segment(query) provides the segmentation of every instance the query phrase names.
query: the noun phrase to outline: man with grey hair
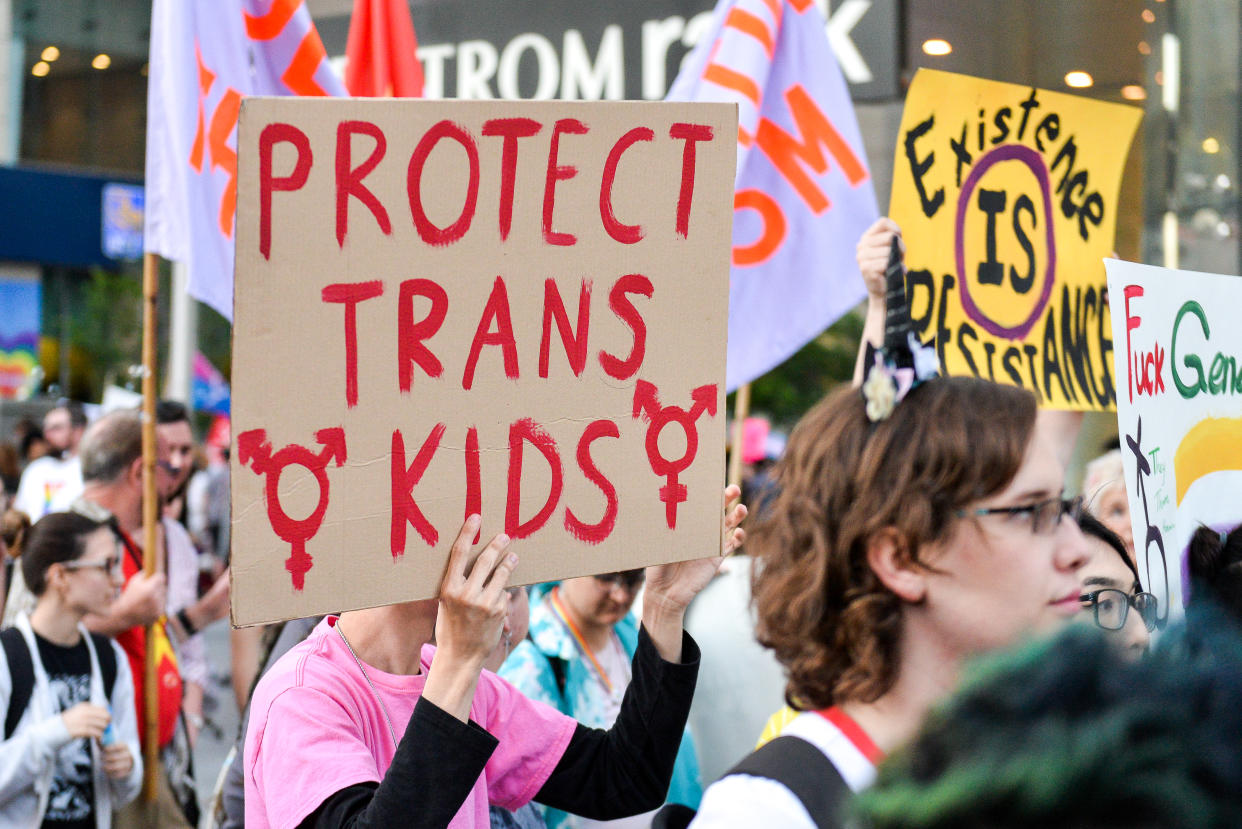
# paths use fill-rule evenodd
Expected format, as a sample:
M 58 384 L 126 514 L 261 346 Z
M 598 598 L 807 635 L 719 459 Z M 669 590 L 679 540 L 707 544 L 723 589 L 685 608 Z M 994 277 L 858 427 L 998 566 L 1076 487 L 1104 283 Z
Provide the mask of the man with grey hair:
M 104 511 L 115 517 L 118 538 L 123 549 L 124 588 L 106 616 L 88 616 L 85 622 L 92 631 L 114 637 L 126 652 L 133 677 L 140 730 L 146 731 L 141 702 L 144 698 L 145 656 L 148 646 L 157 654 L 158 740 L 162 753 L 156 803 L 137 800 L 116 814 L 113 825 L 121 829 L 130 826 L 189 826 L 170 784 L 166 767 L 178 753 L 173 746 L 182 699 L 182 684 L 176 657 L 169 641 L 164 616 L 167 599 L 167 580 L 163 571 L 149 576 L 143 573 L 143 552 L 137 541 L 142 538 L 143 495 L 142 416 L 138 411 L 124 410 L 106 415 L 88 429 L 79 448 L 85 491 L 74 509 Z
M 84 436 L 80 448 L 84 487 L 81 500 L 102 508 L 113 515 L 123 538 L 131 542 L 141 536 L 143 485 L 141 415 L 134 411 L 118 411 L 106 415 L 90 427 Z M 146 576 L 139 573 L 137 578 L 129 579 L 107 617 L 89 617 L 86 624 L 96 632 L 116 637 L 128 630 L 155 622 L 163 613 L 167 579 L 161 574 Z M 138 557 L 137 566 L 141 570 L 141 555 L 134 543 L 132 549 Z

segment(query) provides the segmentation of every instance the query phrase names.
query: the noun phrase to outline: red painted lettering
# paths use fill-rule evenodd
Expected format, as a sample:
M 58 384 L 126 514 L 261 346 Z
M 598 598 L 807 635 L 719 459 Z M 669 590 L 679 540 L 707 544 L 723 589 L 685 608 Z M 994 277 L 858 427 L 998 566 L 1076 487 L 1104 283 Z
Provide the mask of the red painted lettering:
M 556 443 L 549 434 L 530 418 L 524 418 L 513 423 L 510 428 L 508 483 L 506 505 L 505 532 L 513 539 L 528 537 L 540 529 L 547 521 L 559 500 L 563 487 L 563 474 Z M 536 447 L 548 463 L 551 473 L 551 481 L 548 495 L 539 511 L 531 518 L 523 523 L 520 519 L 520 500 L 524 443 L 529 443 Z
M 578 308 L 576 332 L 570 325 L 566 309 L 555 280 L 549 277 L 545 282 L 544 309 L 539 361 L 539 376 L 545 378 L 549 376 L 551 330 L 554 318 L 574 376 L 579 376 L 583 370 L 586 362 L 590 307 L 591 281 L 582 280 Z
M 1126 319 L 1126 339 L 1128 374 L 1128 386 L 1129 400 L 1133 402 L 1134 392 L 1135 366 L 1131 341 L 1131 332 L 1139 327 L 1141 323 L 1141 317 L 1131 313 L 1130 308 L 1131 299 L 1144 296 L 1144 290 L 1142 286 L 1136 285 L 1126 285 L 1124 289 L 1124 308 Z
M 634 343 L 629 355 L 623 360 L 602 350 L 599 353 L 600 365 L 607 374 L 617 380 L 627 380 L 638 372 L 645 357 L 645 347 L 646 329 L 642 315 L 629 299 L 627 294 L 639 294 L 648 298 L 653 296 L 653 287 L 651 281 L 641 274 L 629 274 L 618 279 L 609 293 L 609 307 L 633 331 Z
M 604 514 L 600 521 L 594 524 L 583 523 L 567 506 L 564 521 L 565 529 L 578 540 L 588 544 L 598 544 L 607 538 L 614 529 L 618 512 L 618 501 L 615 487 L 599 469 L 590 455 L 590 444 L 600 437 L 619 438 L 619 427 L 611 420 L 595 420 L 586 427 L 577 445 L 577 462 L 587 479 L 596 485 L 604 495 L 606 503 Z
M 425 133 L 412 154 L 407 173 L 407 192 L 413 223 L 422 240 L 434 246 L 446 246 L 459 240 L 469 229 L 476 207 L 479 187 L 480 171 L 478 149 L 471 134 L 460 126 L 448 120 L 442 120 L 433 126 Z M 423 208 L 421 190 L 421 177 L 426 160 L 438 142 L 444 138 L 449 138 L 458 142 L 466 152 L 469 169 L 467 191 L 462 210 L 457 219 L 449 227 L 441 228 L 430 221 Z
M 352 408 L 358 403 L 356 308 L 358 303 L 383 295 L 383 285 L 380 280 L 358 283 L 339 283 L 326 286 L 322 289 L 321 296 L 323 302 L 345 304 L 344 329 L 346 366 L 346 397 L 347 407 Z
M 514 337 L 506 288 L 502 277 L 498 276 L 495 281 L 474 336 L 463 375 L 462 388 L 468 390 L 472 387 L 477 362 L 483 345 L 499 345 L 502 350 L 506 378 L 517 380 L 519 372 L 516 343 Z M 490 330 L 494 320 L 497 330 Z
M 624 244 L 633 244 L 641 240 L 645 235 L 641 226 L 623 224 L 615 218 L 612 202 L 612 191 L 620 158 L 629 147 L 640 141 L 649 142 L 654 139 L 654 133 L 650 128 L 638 127 L 628 131 L 618 140 L 609 153 L 603 170 L 599 202 L 602 222 L 605 229 L 613 239 Z
M 466 476 L 466 496 L 465 517 L 475 514 L 481 514 L 482 510 L 481 475 L 480 450 L 479 444 L 478 431 L 476 427 L 472 426 L 467 429 L 466 442 L 464 456 Z M 477 544 L 480 540 L 481 530 L 476 535 L 472 543 Z
M 271 259 L 272 245 L 272 192 L 279 191 L 283 193 L 301 188 L 311 171 L 311 143 L 306 134 L 292 124 L 268 124 L 258 136 L 258 250 L 264 259 Z M 277 142 L 286 142 L 298 150 L 298 160 L 293 166 L 293 172 L 283 176 L 272 176 L 272 149 Z
M 441 377 L 442 365 L 440 361 L 423 342 L 437 333 L 447 314 L 448 298 L 446 291 L 439 284 L 427 279 L 404 280 L 400 285 L 398 309 L 398 371 L 400 392 L 407 393 L 411 390 L 415 362 L 429 378 Z M 425 297 L 431 304 L 426 314 L 419 322 L 414 320 L 413 300 L 415 296 Z
M 436 423 L 407 469 L 405 462 L 405 443 L 400 430 L 394 430 L 391 443 L 391 504 L 390 547 L 393 558 L 398 558 L 405 553 L 407 524 L 412 526 L 427 545 L 434 547 L 438 540 L 438 532 L 422 512 L 413 498 L 412 490 L 419 482 L 438 447 L 446 428 L 443 423 Z
M 391 234 L 391 224 L 387 211 L 368 187 L 363 183 L 363 179 L 374 170 L 386 152 L 386 137 L 376 124 L 364 121 L 344 121 L 338 124 L 335 165 L 336 197 L 336 235 L 339 247 L 343 247 L 348 225 L 348 203 L 351 195 L 357 198 L 370 210 L 382 232 L 386 235 Z M 352 136 L 357 133 L 365 134 L 374 140 L 375 145 L 366 160 L 356 167 L 352 167 Z
M 676 233 L 685 239 L 688 235 L 688 228 L 694 188 L 696 165 L 696 143 L 700 141 L 712 141 L 713 131 L 710 126 L 684 123 L 674 123 L 670 129 L 670 138 L 684 140 L 680 190 L 676 215 Z
M 485 121 L 481 132 L 485 136 L 503 136 L 502 150 L 499 207 L 499 229 L 501 241 L 506 240 L 509 234 L 511 225 L 518 150 L 518 138 L 536 135 L 542 128 L 542 124 L 529 118 L 504 118 Z
M 552 133 L 546 175 L 542 222 L 543 236 L 546 243 L 561 246 L 570 246 L 576 243 L 576 238 L 573 234 L 554 231 L 552 227 L 556 182 L 575 177 L 579 169 L 572 165 L 558 165 L 559 144 L 561 134 L 585 134 L 590 130 L 586 125 L 575 119 L 561 119 L 556 122 Z
M 312 164 L 312 154 L 308 138 L 301 130 L 289 124 L 273 123 L 266 126 L 261 132 L 259 141 L 260 227 L 259 249 L 265 259 L 270 259 L 272 193 L 278 191 L 287 192 L 299 189 L 306 183 Z M 299 153 L 293 170 L 288 176 L 276 177 L 272 174 L 273 146 L 279 142 L 291 143 Z

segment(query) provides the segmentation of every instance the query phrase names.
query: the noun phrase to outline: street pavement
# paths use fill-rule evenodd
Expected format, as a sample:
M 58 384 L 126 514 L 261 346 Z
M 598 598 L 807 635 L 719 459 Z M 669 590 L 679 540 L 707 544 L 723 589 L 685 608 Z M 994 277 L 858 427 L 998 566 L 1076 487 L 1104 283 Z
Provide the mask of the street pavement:
M 205 702 L 206 724 L 195 748 L 194 759 L 199 800 L 204 816 L 210 813 L 214 788 L 225 758 L 237 737 L 239 722 L 239 716 L 230 681 L 230 654 L 229 627 L 227 619 L 212 624 L 203 631 L 207 646 L 209 664 L 212 666 L 213 678 L 208 694 L 213 701 Z

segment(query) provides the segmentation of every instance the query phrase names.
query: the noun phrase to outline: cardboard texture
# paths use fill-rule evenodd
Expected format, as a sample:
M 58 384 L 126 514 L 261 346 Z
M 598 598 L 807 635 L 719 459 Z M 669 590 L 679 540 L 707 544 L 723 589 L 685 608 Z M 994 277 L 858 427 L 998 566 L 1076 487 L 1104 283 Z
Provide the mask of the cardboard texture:
M 512 584 L 606 572 L 715 554 L 721 541 L 725 356 L 737 113 L 733 104 L 476 102 L 249 98 L 242 105 L 238 142 L 237 236 L 233 382 L 233 623 L 247 625 L 435 596 L 451 544 L 469 511 L 483 515 L 482 541 L 507 531 L 520 560 Z
M 949 374 L 970 374 L 1031 389 L 1047 409 L 1110 410 L 1115 407 L 1109 357 L 1111 331 L 1102 260 L 1113 252 L 1120 182 L 1126 155 L 1141 116 L 1141 109 L 1058 93 L 921 68 L 909 89 L 898 136 L 890 214 L 904 231 L 911 310 L 924 342 L 934 339 L 943 369 Z
M 1242 330 L 1232 322 L 1242 304 L 1242 281 L 1235 277 L 1166 269 L 1109 259 L 1106 263 L 1113 314 L 1114 354 L 1120 442 L 1138 566 L 1144 588 L 1158 597 L 1161 617 L 1180 615 L 1189 589 L 1186 551 L 1195 529 L 1205 525 L 1217 531 L 1232 531 L 1242 520 L 1242 504 L 1237 496 L 1242 486 Z

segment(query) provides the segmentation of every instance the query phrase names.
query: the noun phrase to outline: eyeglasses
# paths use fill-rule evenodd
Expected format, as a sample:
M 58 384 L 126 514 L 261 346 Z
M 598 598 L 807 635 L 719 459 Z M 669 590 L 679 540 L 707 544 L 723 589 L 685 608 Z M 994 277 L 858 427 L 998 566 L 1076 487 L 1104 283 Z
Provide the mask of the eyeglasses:
M 1076 522 L 1082 513 L 1083 498 L 1079 497 L 1068 500 L 1060 496 L 1025 505 L 969 509 L 961 509 L 956 512 L 957 517 L 1003 515 L 1013 518 L 1029 518 L 1031 532 L 1035 534 L 1052 534 L 1059 525 L 1061 518 L 1068 516 Z
M 1121 630 L 1125 625 L 1130 607 L 1138 612 L 1147 630 L 1152 632 L 1157 625 L 1158 601 L 1154 595 L 1146 592 L 1139 592 L 1131 595 L 1122 590 L 1111 588 L 1105 588 L 1081 595 L 1080 600 L 1085 608 L 1093 609 L 1095 622 L 1101 628 L 1107 630 Z
M 106 573 L 112 573 L 117 572 L 121 569 L 122 558 L 119 552 L 103 560 L 85 561 L 77 560 L 62 562 L 62 566 L 71 571 L 75 571 L 89 569 L 97 569 Z
M 615 586 L 621 587 L 627 591 L 633 591 L 643 584 L 645 577 L 645 571 L 641 569 L 598 575 L 594 577 L 599 585 L 610 589 Z

